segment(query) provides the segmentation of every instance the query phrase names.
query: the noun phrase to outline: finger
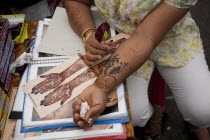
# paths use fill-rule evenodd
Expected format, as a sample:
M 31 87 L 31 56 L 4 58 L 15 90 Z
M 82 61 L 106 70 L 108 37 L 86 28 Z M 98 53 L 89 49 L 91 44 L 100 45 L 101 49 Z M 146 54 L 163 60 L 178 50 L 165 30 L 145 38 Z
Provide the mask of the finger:
M 92 47 L 90 47 L 86 49 L 86 52 L 88 52 L 94 55 L 102 55 L 102 56 L 106 55 L 108 51 L 104 51 L 96 49 Z
M 73 113 L 77 113 L 80 114 L 81 106 L 77 105 L 76 105 L 73 111 Z
M 60 103 L 60 105 L 63 105 L 70 97 L 71 96 L 67 96 L 65 97 L 64 97 Z
M 95 43 L 90 45 L 93 45 L 91 46 L 98 50 L 106 51 L 110 49 L 110 47 L 109 46 L 102 43 Z
M 32 91 L 34 91 L 38 89 L 43 86 L 43 82 L 42 82 L 38 84 L 32 88 Z
M 79 120 L 77 124 L 81 127 L 86 128 L 91 126 L 91 124 L 89 124 L 83 120 Z
M 49 86 L 51 86 L 50 82 L 51 83 L 51 81 L 47 80 L 42 81 L 42 82 L 36 85 L 35 87 L 32 88 L 32 93 L 36 93 L 36 92 L 38 93 L 43 91 L 44 92 L 44 91 L 49 89 Z M 48 85 L 48 87 L 46 88 L 46 85 Z M 49 84 L 50 84 L 50 85 Z
M 73 112 L 76 108 L 76 106 L 82 106 L 80 105 L 79 105 L 77 101 L 75 101 L 72 105 Z
M 56 92 L 56 90 L 55 90 L 53 91 L 47 95 L 46 95 L 44 100 L 42 100 L 40 105 L 42 105 L 47 106 L 55 103 L 59 101 L 63 98 L 65 98 L 65 96 L 63 97 L 58 95 L 63 94 L 60 92 Z M 54 98 L 54 97 L 58 97 L 59 98 Z
M 56 78 L 58 75 L 58 73 L 51 73 L 46 75 L 42 75 L 39 77 L 44 78 Z
M 89 123 L 92 124 L 99 116 L 104 110 L 105 108 L 106 107 L 100 104 L 99 104 L 97 105 L 96 105 L 91 108 L 89 108 L 91 109 L 87 111 L 85 115 L 85 119 L 84 120 Z
M 43 83 L 43 85 L 41 85 L 38 87 L 37 88 L 36 92 L 40 93 L 41 94 L 51 89 L 51 85 L 46 85 L 48 84 Z
M 95 62 L 87 60 L 85 61 L 86 65 L 90 66 L 94 66 L 95 64 Z
M 74 118 L 73 119 L 75 123 L 79 123 L 77 122 L 81 120 L 81 119 L 79 114 L 77 112 L 75 115 L 74 113 Z
M 46 74 L 48 75 L 41 75 L 40 78 L 46 78 L 50 77 L 50 74 Z
M 82 100 L 78 97 L 76 101 L 72 104 L 72 109 L 75 110 L 75 107 L 78 106 L 76 105 L 81 106 L 82 102 Z
M 86 56 L 89 61 L 96 61 L 101 59 L 103 57 L 99 55 L 94 55 L 88 52 L 87 51 Z
M 109 46 L 106 45 L 98 42 L 96 39 L 92 39 L 94 40 L 88 40 L 87 43 L 89 45 L 92 47 L 94 47 L 94 48 L 99 50 L 106 51 L 109 49 Z
M 41 86 L 34 88 L 36 89 L 32 89 L 32 93 L 36 94 L 35 95 L 41 92 L 45 87 L 43 85 L 39 85 Z

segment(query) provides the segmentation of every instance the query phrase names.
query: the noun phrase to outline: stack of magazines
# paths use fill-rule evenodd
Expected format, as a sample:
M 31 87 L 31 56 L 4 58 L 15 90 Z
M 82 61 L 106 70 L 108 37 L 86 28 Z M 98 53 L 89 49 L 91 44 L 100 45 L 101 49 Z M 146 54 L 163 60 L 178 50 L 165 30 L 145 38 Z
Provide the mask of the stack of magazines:
M 84 63 L 81 57 L 77 55 L 71 56 L 67 56 L 37 51 L 42 41 L 49 41 L 49 37 L 54 31 L 54 36 L 59 41 L 59 30 L 71 28 L 68 23 L 68 20 L 65 9 L 61 8 L 57 8 L 52 21 L 47 19 L 38 23 L 37 28 L 34 45 L 31 49 L 31 52 L 33 56 L 31 63 L 26 70 L 21 81 L 16 97 L 20 101 L 15 101 L 13 111 L 22 112 L 22 119 L 17 121 L 14 138 L 14 140 L 48 140 L 81 139 L 85 140 L 112 139 L 126 139 L 126 129 L 124 123 L 129 121 L 129 118 L 127 109 L 126 94 L 124 85 L 122 84 L 114 91 L 108 95 L 106 109 L 93 124 L 91 127 L 84 129 L 79 127 L 73 121 L 72 105 L 78 96 L 85 88 L 93 83 L 97 77 L 96 71 L 98 72 L 102 62 L 95 66 L 90 68 Z M 114 37 L 115 33 L 114 30 L 110 28 L 110 35 Z M 76 39 L 77 35 L 73 32 L 67 32 Z M 62 21 L 56 19 L 60 17 L 65 17 Z M 63 22 L 67 22 L 65 26 L 57 26 L 62 24 Z M 82 43 L 73 42 L 73 46 L 77 45 Z M 93 10 L 94 15 L 98 17 L 97 12 Z M 80 49 L 77 53 L 81 53 L 85 50 Z M 23 107 L 22 109 L 15 107 L 19 105 Z M 65 89 L 66 85 L 70 91 Z M 99 22 L 100 20 L 98 19 L 95 21 Z M 61 76 L 65 74 L 65 77 Z M 24 96 L 21 94 L 25 93 Z M 78 48 L 82 47 L 84 46 L 80 46 Z M 102 18 L 101 23 L 103 22 Z M 54 49 L 51 45 L 52 49 Z

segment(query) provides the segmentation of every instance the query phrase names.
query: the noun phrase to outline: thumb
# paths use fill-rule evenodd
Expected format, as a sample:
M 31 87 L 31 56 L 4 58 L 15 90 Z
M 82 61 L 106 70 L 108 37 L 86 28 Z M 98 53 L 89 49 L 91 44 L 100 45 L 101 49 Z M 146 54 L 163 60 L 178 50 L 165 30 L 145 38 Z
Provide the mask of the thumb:
M 91 109 L 87 111 L 85 115 L 85 119 L 84 120 L 90 124 L 92 124 L 99 116 L 104 110 L 105 108 L 106 107 L 101 104 L 97 104 L 99 105 L 96 105 L 90 108 Z

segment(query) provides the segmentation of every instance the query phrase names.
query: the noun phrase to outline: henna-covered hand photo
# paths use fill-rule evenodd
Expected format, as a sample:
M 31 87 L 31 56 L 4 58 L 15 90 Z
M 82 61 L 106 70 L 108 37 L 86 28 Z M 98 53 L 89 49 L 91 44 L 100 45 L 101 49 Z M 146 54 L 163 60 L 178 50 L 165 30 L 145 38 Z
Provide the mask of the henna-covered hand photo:
M 82 73 L 74 79 L 71 81 L 62 85 L 61 85 L 54 89 L 54 90 L 44 97 L 46 99 L 43 99 L 40 103 L 40 105 L 48 106 L 55 103 L 59 101 L 61 101 L 60 104 L 63 105 L 67 99 L 69 99 L 71 96 L 72 90 L 83 83 L 95 77 L 96 77 L 96 72 L 100 73 L 99 72 L 99 70 L 98 65 L 92 68 L 89 68 L 89 69 Z
M 78 60 L 66 69 L 60 73 L 52 73 L 45 75 L 41 75 L 40 78 L 46 78 L 46 79 L 32 88 L 32 90 L 31 94 L 42 94 L 49 91 L 50 90 L 57 87 L 66 79 L 70 76 L 73 75 L 73 74 L 81 69 L 87 65 L 80 59 L 78 59 Z

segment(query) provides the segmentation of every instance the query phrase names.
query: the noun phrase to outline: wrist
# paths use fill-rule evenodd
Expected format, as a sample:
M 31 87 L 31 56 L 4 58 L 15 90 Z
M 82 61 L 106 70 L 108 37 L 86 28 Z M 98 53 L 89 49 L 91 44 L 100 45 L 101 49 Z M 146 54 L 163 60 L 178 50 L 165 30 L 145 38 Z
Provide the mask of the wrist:
M 99 88 L 105 92 L 103 93 L 109 93 L 115 89 L 117 82 L 116 78 L 114 76 L 108 75 L 99 75 L 94 83 L 94 85 L 98 87 Z
M 98 94 L 99 93 L 103 95 L 105 99 L 106 99 L 106 98 L 108 94 L 104 92 L 104 90 L 105 89 L 101 88 L 95 84 L 93 84 L 91 85 L 95 88 L 95 92 L 96 90 Z M 92 95 L 92 94 L 91 93 L 91 95 Z
M 82 33 L 82 34 L 81 38 L 84 44 L 85 44 L 85 43 L 88 39 L 90 36 L 94 34 L 95 35 L 96 30 L 91 28 L 87 29 Z

